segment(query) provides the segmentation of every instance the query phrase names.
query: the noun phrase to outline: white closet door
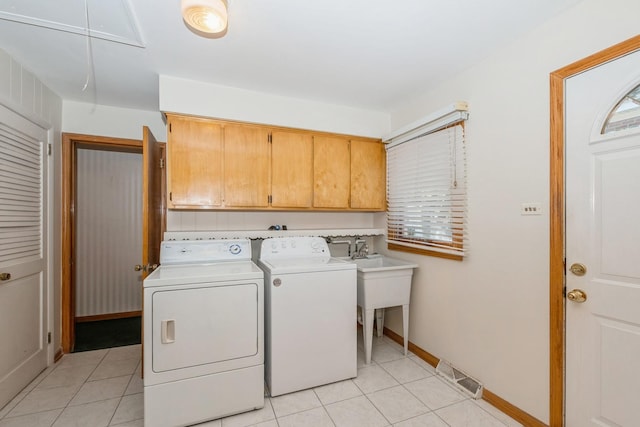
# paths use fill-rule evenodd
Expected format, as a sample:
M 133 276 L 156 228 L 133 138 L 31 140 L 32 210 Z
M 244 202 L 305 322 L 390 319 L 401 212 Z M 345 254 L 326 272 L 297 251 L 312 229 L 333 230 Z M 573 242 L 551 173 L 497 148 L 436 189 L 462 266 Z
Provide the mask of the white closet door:
M 0 105 L 0 336 L 2 340 L 0 347 L 0 408 L 4 405 L 46 367 L 47 345 L 46 310 L 47 292 L 45 268 L 46 228 L 46 155 L 45 151 L 47 135 L 45 130 L 4 107 Z

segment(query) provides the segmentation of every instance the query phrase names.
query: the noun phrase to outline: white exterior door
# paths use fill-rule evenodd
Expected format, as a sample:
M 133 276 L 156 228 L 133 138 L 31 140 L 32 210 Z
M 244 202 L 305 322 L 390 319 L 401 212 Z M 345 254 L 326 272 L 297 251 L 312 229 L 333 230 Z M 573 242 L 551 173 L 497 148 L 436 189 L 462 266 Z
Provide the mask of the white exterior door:
M 0 409 L 46 367 L 47 349 L 46 307 L 47 297 L 47 287 L 45 270 L 46 226 L 46 168 L 47 160 L 46 147 L 47 135 L 45 130 L 0 105 L 0 339 Z
M 636 427 L 640 421 L 640 127 L 604 135 L 600 132 L 609 112 L 623 96 L 640 83 L 640 53 L 636 52 L 566 80 L 566 290 L 566 426 L 571 427 L 604 426 Z M 580 303 L 579 289 L 586 295 L 586 301 Z M 578 264 L 582 264 L 587 272 L 581 275 Z

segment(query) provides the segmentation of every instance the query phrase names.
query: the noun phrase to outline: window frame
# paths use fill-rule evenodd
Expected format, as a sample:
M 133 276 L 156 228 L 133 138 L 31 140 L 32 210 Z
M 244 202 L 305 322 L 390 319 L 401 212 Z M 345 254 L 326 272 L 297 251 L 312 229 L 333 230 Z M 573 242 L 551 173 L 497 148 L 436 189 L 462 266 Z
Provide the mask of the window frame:
M 451 241 L 443 241 L 426 237 L 423 242 L 405 240 L 405 244 L 401 243 L 402 239 L 396 234 L 398 230 L 390 228 L 389 224 L 390 206 L 387 210 L 387 248 L 391 250 L 441 258 L 459 261 L 463 260 L 468 246 L 466 235 L 468 230 L 467 225 L 467 203 L 468 193 L 466 183 L 466 156 L 463 151 L 461 155 L 463 169 L 461 175 L 465 181 L 463 189 L 463 213 L 460 218 L 457 212 L 448 217 L 448 221 L 451 231 Z M 467 103 L 457 103 L 452 106 L 435 113 L 396 132 L 391 136 L 383 139 L 388 143 L 387 151 L 400 144 L 428 136 L 457 126 L 461 127 L 460 143 L 464 151 L 466 143 L 466 131 L 465 122 L 468 118 Z M 391 200 L 389 181 L 394 178 L 388 175 L 387 192 L 387 199 Z M 454 226 L 461 218 L 463 230 L 459 230 L 458 226 Z M 447 200 L 451 200 L 452 194 L 449 194 Z M 386 165 L 389 174 L 389 164 Z M 443 249 L 438 251 L 437 246 Z M 389 155 L 386 160 L 389 162 Z

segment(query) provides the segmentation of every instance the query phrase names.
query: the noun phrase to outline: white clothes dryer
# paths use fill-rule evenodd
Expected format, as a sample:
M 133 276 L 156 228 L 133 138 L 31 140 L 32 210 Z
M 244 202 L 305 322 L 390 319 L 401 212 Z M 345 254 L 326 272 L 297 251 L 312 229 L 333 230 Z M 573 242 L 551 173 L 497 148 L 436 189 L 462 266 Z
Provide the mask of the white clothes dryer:
M 258 408 L 264 407 L 264 353 L 263 349 L 264 329 L 264 289 L 263 272 L 251 260 L 251 245 L 248 239 L 232 240 L 162 241 L 160 258 L 161 266 L 144 280 L 144 338 L 143 342 L 144 388 L 144 427 L 173 427 L 190 425 Z
M 271 396 L 275 396 L 355 377 L 357 372 L 357 277 L 355 264 L 331 257 L 326 241 L 319 237 L 266 238 L 262 243 L 258 265 L 265 271 L 265 377 Z

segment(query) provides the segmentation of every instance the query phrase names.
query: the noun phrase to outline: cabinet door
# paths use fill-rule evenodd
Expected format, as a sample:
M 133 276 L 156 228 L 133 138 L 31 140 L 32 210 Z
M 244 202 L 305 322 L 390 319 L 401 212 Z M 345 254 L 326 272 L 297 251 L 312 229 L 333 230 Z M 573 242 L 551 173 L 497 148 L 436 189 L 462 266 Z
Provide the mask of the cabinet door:
M 386 210 L 386 159 L 384 147 L 381 142 L 377 142 L 358 140 L 351 140 L 351 208 L 356 209 Z
M 314 177 L 313 206 L 320 208 L 349 208 L 350 183 L 350 165 L 349 140 L 345 138 L 322 136 L 313 136 L 313 165 Z
M 272 182 L 272 207 L 293 208 L 302 208 L 311 207 L 312 203 L 313 182 L 313 140 L 310 134 L 291 132 L 277 131 L 272 134 L 271 176 Z
M 168 204 L 170 208 L 217 207 L 221 205 L 222 173 L 222 129 L 221 125 L 203 120 L 172 116 L 168 116 L 169 133 L 168 138 L 168 182 L 169 200 Z
M 268 132 L 266 128 L 237 125 L 224 125 L 224 205 L 228 207 L 267 207 L 269 191 L 269 156 L 270 150 L 268 138 Z

